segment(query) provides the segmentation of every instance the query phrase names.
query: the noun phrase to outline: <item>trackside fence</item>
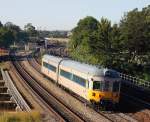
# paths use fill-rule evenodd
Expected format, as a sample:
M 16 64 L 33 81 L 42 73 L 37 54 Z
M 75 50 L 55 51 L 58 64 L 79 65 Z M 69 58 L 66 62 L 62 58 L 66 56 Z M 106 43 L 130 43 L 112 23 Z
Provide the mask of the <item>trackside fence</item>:
M 13 97 L 15 101 L 20 108 L 22 110 L 26 110 L 24 111 L 30 112 L 31 110 L 29 106 L 28 105 L 19 92 L 13 83 L 13 82 L 10 77 L 7 71 L 3 71 L 3 69 L 1 69 L 2 75 L 7 87 L 8 87 L 9 91 L 9 92 Z
M 120 74 L 121 79 L 122 77 L 123 82 L 127 83 L 128 84 L 129 84 L 140 87 L 147 90 L 150 90 L 150 81 L 148 81 L 141 79 L 128 75 L 121 73 Z

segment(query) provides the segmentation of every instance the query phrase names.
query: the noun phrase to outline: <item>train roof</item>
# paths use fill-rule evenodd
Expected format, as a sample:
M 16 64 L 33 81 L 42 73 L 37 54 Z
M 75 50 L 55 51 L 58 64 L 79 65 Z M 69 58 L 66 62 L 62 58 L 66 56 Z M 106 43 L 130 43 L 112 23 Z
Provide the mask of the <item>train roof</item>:
M 65 59 L 58 57 L 50 55 L 45 55 L 42 57 L 46 60 L 50 60 L 54 62 L 59 64 L 60 60 L 61 62 L 61 64 L 60 65 L 72 68 L 73 69 L 83 73 L 92 75 L 97 76 L 104 76 L 108 75 L 107 76 L 109 75 L 110 78 L 110 76 L 113 77 L 119 77 L 118 74 L 118 72 L 114 70 L 105 68 L 101 66 L 97 67 L 99 66 L 91 65 L 87 64 L 76 61 L 71 60 L 69 59 Z M 107 75 L 106 73 L 107 71 Z
M 62 59 L 62 58 L 50 55 L 47 55 L 47 54 L 43 56 L 43 59 L 47 61 L 49 61 L 49 60 L 54 62 L 58 64 Z
M 61 65 L 72 68 L 73 69 L 83 73 L 94 75 L 104 75 L 104 68 L 101 67 L 99 68 L 95 66 L 83 63 L 71 60 L 67 59 L 69 60 L 63 60 L 61 63 Z

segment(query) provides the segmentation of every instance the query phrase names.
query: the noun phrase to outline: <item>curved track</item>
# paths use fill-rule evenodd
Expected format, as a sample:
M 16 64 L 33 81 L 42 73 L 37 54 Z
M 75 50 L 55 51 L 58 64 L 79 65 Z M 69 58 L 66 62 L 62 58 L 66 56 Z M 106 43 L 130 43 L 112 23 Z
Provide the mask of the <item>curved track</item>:
M 14 62 L 14 64 L 17 69 L 21 75 L 28 83 L 36 93 L 38 93 L 39 96 L 42 97 L 43 100 L 50 106 L 58 112 L 56 113 L 60 113 L 58 114 L 62 116 L 60 117 L 63 117 L 65 121 L 73 121 L 80 122 L 87 121 L 79 115 L 78 115 L 71 110 L 66 106 L 58 99 L 54 96 L 48 92 L 42 87 L 41 86 L 41 85 L 36 82 L 35 79 L 32 78 L 22 67 L 18 62 Z
M 26 85 L 28 89 L 27 90 L 32 92 L 38 99 L 45 107 L 43 107 L 43 110 L 46 112 L 48 113 L 46 114 L 53 113 L 54 116 L 53 119 L 54 120 L 61 122 L 65 122 L 65 119 L 58 114 L 53 108 L 44 101 L 40 95 L 39 96 L 35 90 L 34 92 L 34 90 L 27 82 L 20 74 L 20 70 L 22 69 L 18 70 L 19 67 L 15 66 L 18 65 L 16 63 L 18 62 L 14 62 L 10 64 L 13 71 L 16 75 L 14 76 L 17 77 L 20 79 L 22 79 L 20 80 L 24 82 L 21 82 L 22 86 L 24 86 L 24 83 Z M 51 118 L 47 118 L 47 120 L 51 120 Z
M 120 113 L 108 112 L 104 112 L 95 110 L 98 112 L 98 113 L 111 121 L 115 122 L 122 121 L 129 121 L 136 122 L 136 120 L 129 116 L 125 114 L 118 112 Z M 32 58 L 33 59 L 28 59 L 30 65 L 34 68 L 40 73 L 41 73 L 41 69 L 40 71 L 41 67 L 39 63 L 38 65 L 38 61 L 37 63 L 36 59 Z M 80 100 L 77 96 L 73 96 L 75 97 Z M 81 102 L 83 102 L 82 99 Z

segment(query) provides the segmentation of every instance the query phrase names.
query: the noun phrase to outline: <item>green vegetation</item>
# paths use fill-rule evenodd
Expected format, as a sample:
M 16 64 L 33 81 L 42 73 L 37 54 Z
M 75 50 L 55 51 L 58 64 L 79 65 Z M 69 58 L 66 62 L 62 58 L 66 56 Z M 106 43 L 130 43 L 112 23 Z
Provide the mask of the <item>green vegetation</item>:
M 70 55 L 73 59 L 92 64 L 101 65 L 105 67 L 112 68 L 124 73 L 130 74 L 138 77 L 143 78 L 146 80 L 150 80 L 150 26 L 150 6 L 143 8 L 140 12 L 137 8 L 125 14 L 121 19 L 119 24 L 112 24 L 110 23 L 112 22 L 105 18 L 101 18 L 100 22 L 94 18 L 89 16 L 79 21 L 77 27 L 75 27 L 72 31 L 73 35 L 71 37 L 71 41 L 70 41 L 68 46 Z
M 39 113 L 37 112 L 33 112 L 29 113 L 25 112 L 13 112 L 15 113 L 11 112 L 13 113 L 9 112 L 6 112 L 2 113 L 1 111 L 0 116 L 0 122 L 41 122 L 41 118 Z
M 24 28 L 27 33 L 29 37 L 36 37 L 38 33 L 37 32 L 37 31 L 34 26 L 30 23 L 28 23 L 28 24 L 24 26 Z
M 4 26 L 0 21 L 0 47 L 8 48 L 9 46 L 15 42 L 16 43 L 23 43 L 21 44 L 28 42 L 28 41 L 32 42 L 36 42 L 42 40 L 43 40 L 44 37 L 53 37 L 62 38 L 66 38 L 67 36 L 68 31 L 46 31 L 36 30 L 36 29 L 31 23 L 27 23 L 24 27 L 24 30 L 21 30 L 20 27 L 10 22 L 5 23 Z
M 8 48 L 13 42 L 17 42 L 26 41 L 28 39 L 28 35 L 27 34 L 25 31 L 21 30 L 19 26 L 12 24 L 14 23 L 8 22 L 5 24 L 3 25 L 0 21 L 0 47 L 3 47 Z

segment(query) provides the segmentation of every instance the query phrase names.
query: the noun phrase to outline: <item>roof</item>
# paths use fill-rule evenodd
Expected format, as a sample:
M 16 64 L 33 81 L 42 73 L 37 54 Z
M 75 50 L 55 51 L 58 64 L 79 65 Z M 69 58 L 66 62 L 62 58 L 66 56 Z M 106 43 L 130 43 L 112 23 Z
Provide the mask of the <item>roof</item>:
M 96 66 L 83 63 L 71 60 L 67 59 L 69 60 L 63 60 L 61 63 L 61 65 L 66 66 L 79 71 L 83 73 L 94 75 L 104 75 L 104 68 L 101 67 L 101 68 L 96 67 Z
M 49 60 L 54 62 L 58 64 L 59 64 L 59 63 L 62 59 L 62 58 L 50 55 L 47 55 L 47 54 L 43 56 L 43 59 L 49 61 Z
M 73 69 L 83 73 L 92 75 L 97 76 L 102 76 L 115 77 L 113 78 L 117 77 L 115 78 L 119 77 L 117 72 L 114 70 L 101 67 L 98 67 L 94 65 L 91 65 L 75 61 L 69 59 L 65 59 L 58 57 L 50 55 L 44 55 L 44 57 L 43 58 L 47 60 L 50 60 L 58 64 L 59 64 L 60 60 L 61 61 L 61 65 L 64 66 L 69 67 Z

